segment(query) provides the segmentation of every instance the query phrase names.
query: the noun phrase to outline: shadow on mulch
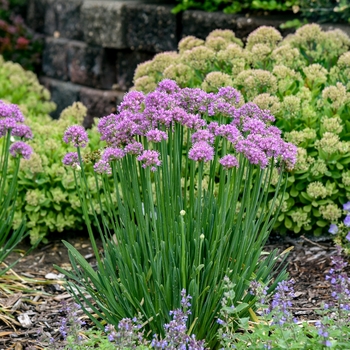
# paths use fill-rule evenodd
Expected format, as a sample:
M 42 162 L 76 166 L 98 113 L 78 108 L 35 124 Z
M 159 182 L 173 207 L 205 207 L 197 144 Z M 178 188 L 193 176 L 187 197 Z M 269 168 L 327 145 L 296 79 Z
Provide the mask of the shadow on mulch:
M 0 310 L 6 310 L 6 313 L 0 311 L 0 349 L 42 349 L 39 342 L 38 330 L 42 329 L 46 335 L 46 339 L 53 337 L 56 342 L 60 341 L 59 327 L 61 314 L 60 312 L 62 299 L 69 303 L 73 303 L 72 299 L 62 286 L 62 281 L 57 279 L 58 272 L 53 268 L 54 264 L 66 269 L 70 268 L 67 250 L 60 240 L 55 240 L 46 245 L 40 246 L 18 263 L 5 279 L 0 279 Z M 322 302 L 328 302 L 332 299 L 329 286 L 325 281 L 325 274 L 330 268 L 330 257 L 336 253 L 333 243 L 328 239 L 317 241 L 306 238 L 293 239 L 274 236 L 269 241 L 265 248 L 268 251 L 278 248 L 281 252 L 289 247 L 294 246 L 287 259 L 289 276 L 295 280 L 295 296 L 293 304 L 294 315 L 300 320 L 316 320 L 318 316 L 314 311 L 321 307 Z M 65 237 L 93 266 L 95 262 L 88 237 Z M 13 261 L 19 253 L 23 252 L 30 247 L 23 244 L 19 246 L 19 252 L 12 254 L 7 262 Z M 81 316 L 87 323 L 87 327 L 92 326 L 82 313 Z M 15 275 L 14 279 L 9 280 L 10 275 Z M 12 295 L 5 289 L 10 287 Z M 24 286 L 27 290 L 23 291 Z M 347 272 L 350 273 L 350 267 Z

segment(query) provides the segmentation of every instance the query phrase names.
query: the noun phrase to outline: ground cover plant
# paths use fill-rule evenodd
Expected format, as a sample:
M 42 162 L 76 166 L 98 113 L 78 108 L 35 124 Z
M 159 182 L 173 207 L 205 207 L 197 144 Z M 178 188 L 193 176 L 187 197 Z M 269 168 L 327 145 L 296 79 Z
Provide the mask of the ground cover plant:
M 112 114 L 99 120 L 98 128 L 102 139 L 108 146 L 94 166 L 97 185 L 104 191 L 98 206 L 103 218 L 97 222 L 103 244 L 103 255 L 98 252 L 88 212 L 93 206 L 81 151 L 88 143 L 88 136 L 81 126 L 68 127 L 63 139 L 77 150 L 66 155 L 63 162 L 73 168 L 77 188 L 97 262 L 97 271 L 93 269 L 74 247 L 67 243 L 73 269 L 71 273 L 56 267 L 69 277 L 68 288 L 99 328 L 103 330 L 103 325 L 94 314 L 116 327 L 121 319 L 141 314 L 148 328 L 164 337 L 163 325 L 171 321 L 169 312 L 180 307 L 181 290 L 192 296 L 192 306 L 187 325 L 198 339 L 205 339 L 212 348 L 217 344 L 216 332 L 218 327 L 215 317 L 219 309 L 223 291 L 223 279 L 226 274 L 235 284 L 235 301 L 247 303 L 238 316 L 245 316 L 254 308 L 253 297 L 245 292 L 252 277 L 269 283 L 273 279 L 271 289 L 286 276 L 284 267 L 277 274 L 277 250 L 262 257 L 262 248 L 277 217 L 272 215 L 275 205 L 269 205 L 267 191 L 274 167 L 278 166 L 281 173 L 275 193 L 275 202 L 279 193 L 283 193 L 280 187 L 285 168 L 292 168 L 296 159 L 296 146 L 282 141 L 278 128 L 270 125 L 274 118 L 253 104 L 241 105 L 239 92 L 232 88 L 221 88 L 217 94 L 209 94 L 199 89 L 180 89 L 174 81 L 164 79 L 155 91 L 147 95 L 140 92 L 131 92 L 125 96 L 117 115 Z M 217 170 L 220 174 L 219 187 L 214 186 Z M 109 177 L 114 181 L 112 187 L 108 183 Z M 115 209 L 114 197 L 117 201 L 118 214 Z M 96 304 L 92 303 L 87 294 L 91 295 Z M 209 175 L 205 179 L 205 170 Z
M 12 233 L 12 222 L 14 218 L 17 196 L 17 179 L 19 170 L 20 158 L 29 159 L 32 153 L 31 147 L 23 141 L 32 138 L 32 133 L 30 128 L 24 124 L 24 117 L 17 105 L 11 104 L 7 104 L 0 100 L 0 261 L 1 267 L 0 272 L 0 276 L 4 275 L 14 264 L 7 266 L 2 264 L 7 257 L 21 240 L 26 236 L 25 227 L 25 220 L 21 221 L 16 230 Z M 10 164 L 13 163 L 13 171 L 10 171 Z
M 287 1 L 277 0 L 245 0 L 241 1 L 227 0 L 176 0 L 180 3 L 173 9 L 174 13 L 190 9 L 197 9 L 211 12 L 221 10 L 226 13 L 237 13 L 241 12 L 256 13 L 267 12 L 274 13 L 282 11 L 297 14 L 301 14 L 301 16 L 320 23 L 325 22 L 338 22 L 340 21 L 349 22 L 350 10 L 350 6 L 347 0 L 315 0 L 311 1 L 305 0 L 291 0 Z
M 306 231 L 316 235 L 327 232 L 328 225 L 338 221 L 342 214 L 342 205 L 350 199 L 349 165 L 350 127 L 348 117 L 350 110 L 350 86 L 349 82 L 350 66 L 350 38 L 339 30 L 324 32 L 317 23 L 304 26 L 283 39 L 280 33 L 272 27 L 261 27 L 250 34 L 245 45 L 230 30 L 215 30 L 204 40 L 193 37 L 186 37 L 179 42 L 179 52 L 167 52 L 156 55 L 153 60 L 140 64 L 135 72 L 134 89 L 145 92 L 152 91 L 160 80 L 164 78 L 174 79 L 181 87 L 200 87 L 209 92 L 215 92 L 222 86 L 233 86 L 241 92 L 246 102 L 253 102 L 263 109 L 269 110 L 276 118 L 275 125 L 281 129 L 284 139 L 298 145 L 298 159 L 295 167 L 288 178 L 287 193 L 282 203 L 281 213 L 275 225 L 275 230 L 284 233 L 291 231 L 297 234 Z M 277 182 L 277 172 L 274 172 L 270 191 L 274 194 L 274 186 Z

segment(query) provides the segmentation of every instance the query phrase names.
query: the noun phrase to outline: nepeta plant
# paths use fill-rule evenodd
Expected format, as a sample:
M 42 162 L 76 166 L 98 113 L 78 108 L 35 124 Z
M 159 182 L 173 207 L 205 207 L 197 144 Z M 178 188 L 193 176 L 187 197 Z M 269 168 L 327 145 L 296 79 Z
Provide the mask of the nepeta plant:
M 17 185 L 18 175 L 21 158 L 29 159 L 32 153 L 32 149 L 28 144 L 23 141 L 32 138 L 32 133 L 30 128 L 24 124 L 24 117 L 17 105 L 5 103 L 0 99 L 0 263 L 2 263 L 15 247 L 22 239 L 25 235 L 25 224 L 23 220 L 13 233 L 12 226 L 16 205 L 17 193 L 18 195 Z M 7 268 L 0 270 L 0 276 L 6 273 L 14 264 L 10 264 Z M 10 162 L 13 162 L 12 172 L 10 169 Z
M 252 323 L 247 319 L 241 319 L 237 321 L 235 305 L 232 299 L 232 285 L 226 283 L 227 291 L 223 300 L 223 305 L 218 322 L 221 326 L 218 332 L 221 346 L 225 349 L 233 348 L 238 349 L 324 349 L 330 347 L 338 349 L 346 349 L 349 343 L 350 335 L 349 329 L 350 321 L 349 315 L 350 305 L 350 279 L 344 271 L 347 264 L 340 255 L 340 248 L 337 255 L 331 257 L 333 268 L 326 275 L 326 280 L 331 284 L 331 295 L 334 301 L 329 304 L 324 304 L 322 310 L 317 310 L 320 318 L 315 323 L 299 322 L 294 319 L 291 308 L 294 296 L 293 281 L 280 281 L 273 296 L 268 296 L 268 288 L 263 284 L 255 281 L 251 283 L 250 293 L 256 297 L 257 313 Z M 238 322 L 240 332 L 236 331 Z
M 343 205 L 343 211 L 346 215 L 343 221 L 339 223 L 330 225 L 328 232 L 335 236 L 333 239 L 335 244 L 341 246 L 345 253 L 349 255 L 350 253 L 350 201 Z
M 340 30 L 322 31 L 318 24 L 310 24 L 299 28 L 295 33 L 284 38 L 275 28 L 262 26 L 250 34 L 245 45 L 230 30 L 215 30 L 204 40 L 189 36 L 179 42 L 179 52 L 169 52 L 157 54 L 153 60 L 140 64 L 136 70 L 134 78 L 135 90 L 147 92 L 152 90 L 158 82 L 164 78 L 174 79 L 181 87 L 200 87 L 208 92 L 217 92 L 220 87 L 232 86 L 239 90 L 243 97 L 240 102 L 253 102 L 264 110 L 269 110 L 276 118 L 275 125 L 280 129 L 285 140 L 298 146 L 297 164 L 286 182 L 287 193 L 283 201 L 277 200 L 281 205 L 281 212 L 275 224 L 275 230 L 284 233 L 292 231 L 296 234 L 307 231 L 319 236 L 330 223 L 335 223 L 341 218 L 341 206 L 350 199 L 350 175 L 349 166 L 350 128 L 348 117 L 350 110 L 350 38 Z M 274 171 L 270 189 L 272 197 L 275 192 L 275 186 L 278 182 L 278 172 Z
M 217 342 L 215 316 L 219 309 L 223 291 L 223 278 L 226 274 L 235 284 L 236 301 L 245 301 L 248 305 L 239 315 L 245 315 L 253 305 L 251 296 L 245 293 L 252 275 L 268 282 L 275 273 L 276 251 L 265 257 L 261 256 L 262 248 L 275 221 L 272 213 L 274 206 L 268 205 L 268 188 L 274 167 L 279 167 L 281 183 L 285 168 L 292 168 L 296 159 L 296 147 L 282 140 L 278 129 L 270 124 L 274 118 L 253 104 L 240 105 L 240 94 L 233 88 L 221 88 L 218 93 L 207 93 L 199 89 L 180 89 L 174 81 L 164 79 L 155 91 L 147 95 L 137 91 L 128 93 L 119 107 L 119 113 L 104 117 L 99 121 L 98 130 L 107 147 L 94 165 L 96 186 L 102 190 L 97 207 L 93 202 L 80 147 L 86 143 L 85 130 L 69 128 L 64 138 L 76 145 L 77 156 L 68 155 L 64 161 L 72 163 L 77 190 L 97 261 L 98 270 L 94 271 L 74 247 L 67 243 L 73 268 L 72 272 L 63 271 L 70 279 L 67 286 L 78 302 L 85 301 L 93 311 L 84 310 L 101 329 L 102 325 L 93 312 L 115 327 L 122 318 L 132 318 L 139 313 L 148 321 L 147 327 L 164 336 L 162 325 L 170 322 L 169 312 L 180 307 L 180 290 L 186 289 L 193 299 L 191 312 L 186 323 L 199 339 L 206 339 L 211 347 Z M 94 214 L 104 249 L 103 255 L 99 253 L 88 214 L 89 210 Z M 276 283 L 287 275 L 283 269 L 275 277 Z M 284 191 L 277 185 L 275 198 Z M 86 298 L 86 292 L 92 296 L 96 304 Z M 101 213 L 101 220 L 96 216 L 96 209 Z M 79 158 L 79 168 L 75 162 Z

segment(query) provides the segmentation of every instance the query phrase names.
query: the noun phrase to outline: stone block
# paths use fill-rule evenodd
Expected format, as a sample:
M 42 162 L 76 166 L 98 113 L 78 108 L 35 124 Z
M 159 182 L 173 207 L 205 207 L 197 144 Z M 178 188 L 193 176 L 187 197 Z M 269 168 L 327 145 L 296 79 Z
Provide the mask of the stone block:
M 26 23 L 32 30 L 36 32 L 42 33 L 44 32 L 45 22 L 45 14 L 46 10 L 47 0 L 28 0 L 27 6 L 27 10 Z
M 121 101 L 124 93 L 113 91 L 107 91 L 88 88 L 83 87 L 80 91 L 80 100 L 88 109 L 88 114 L 84 121 L 84 126 L 89 128 L 92 124 L 94 118 L 99 118 L 116 112 L 116 107 Z
M 40 81 L 51 93 L 51 97 L 53 101 L 58 105 L 56 111 L 52 112 L 51 115 L 54 119 L 58 119 L 63 109 L 73 104 L 73 102 L 79 101 L 80 97 L 79 93 L 81 89 L 81 86 L 76 85 L 69 82 L 65 82 L 45 77 L 41 77 Z
M 153 54 L 146 52 L 127 50 L 117 50 L 117 85 L 118 89 L 125 91 L 129 89 L 133 84 L 134 72 L 138 64 L 144 62 L 153 58 Z
M 125 8 L 128 3 L 127 1 L 123 2 L 109 1 L 89 1 L 85 0 L 81 10 L 81 19 L 85 42 L 89 43 L 89 44 L 112 48 L 126 48 L 125 31 L 126 27 L 126 23 L 124 22 Z
M 172 6 L 143 4 L 142 6 L 132 3 L 130 3 L 125 9 L 126 12 L 123 25 L 126 30 L 126 38 L 127 46 L 132 49 L 146 51 L 154 52 L 171 51 L 176 50 L 178 41 L 177 34 L 177 19 L 175 15 L 171 13 Z
M 46 76 L 62 80 L 68 80 L 67 53 L 68 40 L 60 38 L 51 38 L 49 37 L 45 39 L 45 49 L 44 47 L 42 66 L 43 72 Z
M 111 89 L 116 80 L 116 50 L 112 49 L 105 49 L 99 46 L 95 46 L 89 45 L 83 42 L 74 41 L 70 41 L 68 45 L 67 54 L 69 78 L 71 82 L 96 88 Z
M 45 23 L 45 35 L 60 37 L 77 40 L 83 40 L 83 34 L 81 26 L 80 14 L 80 10 L 84 0 L 46 0 Z
M 185 37 L 190 35 L 198 37 L 198 38 L 205 39 L 210 32 L 216 29 L 229 29 L 235 32 L 237 29 L 237 20 L 240 16 L 233 14 L 226 14 L 219 12 L 208 12 L 193 10 L 195 11 L 185 11 L 182 16 L 182 30 L 181 37 Z

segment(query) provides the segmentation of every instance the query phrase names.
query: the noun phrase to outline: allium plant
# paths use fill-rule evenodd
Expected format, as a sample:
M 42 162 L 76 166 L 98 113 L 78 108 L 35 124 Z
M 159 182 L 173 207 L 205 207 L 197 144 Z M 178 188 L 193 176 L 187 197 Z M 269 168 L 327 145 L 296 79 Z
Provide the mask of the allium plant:
M 333 267 L 326 275 L 325 279 L 331 285 L 331 303 L 324 303 L 321 310 L 316 310 L 320 318 L 315 322 L 300 322 L 294 319 L 292 309 L 294 294 L 293 286 L 294 281 L 283 281 L 278 283 L 275 294 L 268 295 L 269 290 L 263 283 L 252 281 L 249 293 L 255 296 L 257 309 L 252 323 L 247 318 L 238 320 L 239 332 L 235 326 L 237 322 L 236 313 L 236 307 L 242 307 L 232 302 L 232 288 L 232 284 L 227 284 L 226 298 L 222 299 L 223 305 L 218 322 L 220 326 L 218 333 L 220 344 L 225 349 L 233 348 L 238 349 L 283 349 L 287 348 L 294 349 L 324 349 L 330 347 L 338 349 L 347 349 L 350 339 L 349 327 L 350 323 L 350 280 L 344 269 L 347 265 L 340 253 L 340 249 L 338 245 L 338 254 L 331 257 Z
M 67 286 L 78 302 L 84 301 L 92 311 L 84 310 L 102 330 L 102 323 L 93 315 L 96 314 L 108 323 L 116 326 L 122 318 L 132 318 L 139 313 L 148 321 L 147 327 L 164 336 L 162 325 L 171 321 L 169 312 L 179 308 L 181 303 L 180 292 L 184 288 L 192 297 L 191 314 L 187 315 L 187 325 L 198 339 L 206 339 L 210 346 L 215 346 L 217 326 L 215 318 L 223 295 L 223 279 L 225 275 L 235 282 L 235 300 L 248 304 L 237 316 L 246 315 L 253 306 L 253 297 L 245 292 L 253 275 L 267 283 L 275 276 L 275 285 L 287 275 L 283 268 L 275 275 L 277 251 L 262 257 L 262 248 L 276 219 L 272 214 L 275 205 L 268 205 L 268 189 L 275 166 L 279 169 L 281 183 L 285 168 L 292 168 L 296 159 L 296 147 L 282 140 L 278 129 L 269 125 L 275 119 L 252 103 L 238 107 L 240 95 L 234 88 L 221 88 L 217 94 L 205 92 L 199 89 L 180 89 L 174 81 L 164 79 L 153 93 L 131 92 L 125 96 L 118 113 L 103 117 L 97 126 L 102 138 L 108 146 L 95 166 L 96 186 L 102 187 L 103 195 L 97 207 L 93 205 L 80 147 L 76 147 L 80 168 L 72 167 L 77 184 L 77 189 L 97 261 L 96 272 L 74 247 L 66 242 L 74 271 L 65 273 L 70 279 Z M 97 226 L 102 239 L 103 253 L 99 253 L 88 213 L 90 208 L 95 215 L 98 208 L 102 216 Z M 73 138 L 86 141 L 85 131 L 81 130 Z M 277 185 L 274 199 L 284 191 Z M 64 139 L 67 141 L 72 129 L 68 129 Z M 91 295 L 96 303 L 92 303 L 87 294 Z M 111 177 L 115 183 L 109 185 Z
M 24 117 L 17 105 L 5 103 L 0 99 L 0 191 L 0 265 L 25 235 L 25 223 L 22 221 L 17 229 L 13 233 L 12 226 L 16 206 L 17 192 L 17 180 L 21 158 L 29 159 L 32 152 L 32 148 L 22 140 L 26 140 L 32 138 L 32 134 L 30 128 L 24 124 Z M 8 268 L 0 270 L 0 276 L 3 274 L 14 265 L 10 265 Z M 11 170 L 9 165 L 13 161 L 13 166 Z
M 239 103 L 254 102 L 263 110 L 269 110 L 276 118 L 275 124 L 282 132 L 282 138 L 298 146 L 298 153 L 296 166 L 288 178 L 286 194 L 283 201 L 277 200 L 283 207 L 274 228 L 281 233 L 292 232 L 298 234 L 307 231 L 316 235 L 326 233 L 328 225 L 341 219 L 341 206 L 350 199 L 350 173 L 349 169 L 350 129 L 348 118 L 350 111 L 350 38 L 340 30 L 323 31 L 318 24 L 309 24 L 300 28 L 294 33 L 284 38 L 275 28 L 262 26 L 248 36 L 246 46 L 229 30 L 215 30 L 204 40 L 191 36 L 182 39 L 179 43 L 179 52 L 158 53 L 153 60 L 140 64 L 135 72 L 133 89 L 145 92 L 151 91 L 159 81 L 165 78 L 174 79 L 182 87 L 201 88 L 208 92 L 217 92 L 220 87 L 232 86 L 240 91 L 244 97 Z M 278 172 L 274 171 L 270 188 L 272 201 L 278 181 Z

